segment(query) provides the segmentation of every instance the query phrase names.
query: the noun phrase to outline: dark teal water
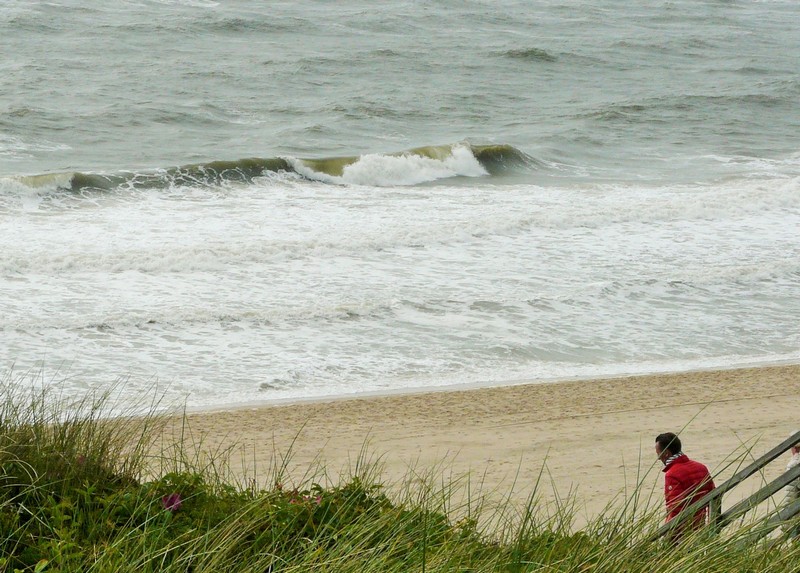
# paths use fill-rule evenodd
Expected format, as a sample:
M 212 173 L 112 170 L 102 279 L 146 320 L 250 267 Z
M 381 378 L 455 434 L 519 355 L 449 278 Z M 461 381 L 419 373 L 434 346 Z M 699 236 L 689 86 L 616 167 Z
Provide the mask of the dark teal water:
M 9 2 L 0 13 L 3 88 L 0 99 L 0 175 L 34 174 L 67 170 L 116 170 L 164 167 L 208 161 L 285 155 L 315 157 L 391 152 L 413 147 L 462 141 L 511 144 L 536 158 L 559 166 L 556 174 L 606 180 L 649 178 L 671 181 L 751 171 L 751 161 L 796 159 L 800 112 L 800 9 L 795 2 L 686 1 L 633 4 L 622 2 L 383 2 L 376 5 L 357 2 L 147 2 Z

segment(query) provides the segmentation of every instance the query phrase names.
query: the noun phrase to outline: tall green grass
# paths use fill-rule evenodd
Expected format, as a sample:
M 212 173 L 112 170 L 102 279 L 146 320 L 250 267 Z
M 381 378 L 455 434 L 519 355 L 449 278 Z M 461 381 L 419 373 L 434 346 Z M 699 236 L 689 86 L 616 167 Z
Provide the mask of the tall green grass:
M 573 529 L 577 507 L 574 495 L 545 506 L 538 494 L 545 485 L 545 468 L 537 491 L 524 503 L 516 504 L 513 493 L 491 503 L 470 476 L 445 477 L 440 468 L 415 469 L 401 482 L 382 485 L 379 461 L 364 451 L 350 474 L 332 484 L 322 468 L 316 468 L 298 483 L 292 483 L 284 459 L 270 469 L 263 488 L 254 481 L 232 479 L 229 451 L 206 453 L 185 422 L 171 443 L 161 443 L 167 418 L 155 402 L 134 416 L 116 412 L 108 394 L 71 401 L 49 387 L 33 393 L 13 390 L 15 384 L 3 384 L 0 393 L 0 571 L 95 572 L 359 572 L 638 572 L 795 572 L 800 569 L 800 551 L 793 543 L 779 539 L 761 543 L 744 543 L 753 524 L 739 524 L 719 535 L 701 531 L 677 544 L 647 541 L 660 522 L 659 511 L 645 502 L 647 476 L 638 476 L 641 487 L 616 501 L 579 531 Z

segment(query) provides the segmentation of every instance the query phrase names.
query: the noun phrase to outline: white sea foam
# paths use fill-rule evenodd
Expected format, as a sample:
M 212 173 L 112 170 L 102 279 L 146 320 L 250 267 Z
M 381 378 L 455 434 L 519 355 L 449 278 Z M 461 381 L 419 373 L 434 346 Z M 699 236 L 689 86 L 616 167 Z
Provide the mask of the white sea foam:
M 728 168 L 737 175 L 753 179 L 761 179 L 765 177 L 779 178 L 797 178 L 800 174 L 800 152 L 779 158 L 767 158 L 747 156 L 728 156 L 710 155 L 706 157 Z
M 342 176 L 334 176 L 311 169 L 300 160 L 292 160 L 293 167 L 301 174 L 309 179 L 331 183 L 388 187 L 393 186 L 410 186 L 458 176 L 477 177 L 489 175 L 467 146 L 457 145 L 452 148 L 451 154 L 443 159 L 436 159 L 410 153 L 398 155 L 372 154 L 363 155 L 353 163 L 344 167 Z
M 16 159 L 27 157 L 37 152 L 47 152 L 62 151 L 70 149 L 69 145 L 42 139 L 35 141 L 28 141 L 18 137 L 9 136 L 5 134 L 0 134 L 0 157 L 4 156 Z
M 131 392 L 145 387 L 155 375 L 170 385 L 172 393 L 192 395 L 191 405 L 325 395 L 463 383 L 624 373 L 764 360 L 771 356 L 792 356 L 800 345 L 794 317 L 798 315 L 800 188 L 796 179 L 733 180 L 698 186 L 601 185 L 573 187 L 442 185 L 381 188 L 373 185 L 336 185 L 282 178 L 268 178 L 226 189 L 146 190 L 127 198 L 121 191 L 81 201 L 80 195 L 63 204 L 48 199 L 34 210 L 21 209 L 0 219 L 2 301 L 0 362 L 27 369 L 42 363 L 68 366 L 76 384 L 96 384 L 129 374 Z
M 451 155 L 443 160 L 417 156 L 412 154 L 399 156 L 371 155 L 362 156 L 356 163 L 345 167 L 341 180 L 346 183 L 364 185 L 390 186 L 395 185 L 413 185 L 457 176 L 478 177 L 487 175 L 486 171 L 475 158 L 469 148 L 464 146 L 454 146 Z
M 745 226 L 747 218 L 774 220 L 773 233 L 780 233 L 782 219 L 797 213 L 800 178 L 790 179 L 729 182 L 712 186 L 676 187 L 597 186 L 589 190 L 547 189 L 534 186 L 509 186 L 489 192 L 469 188 L 437 187 L 397 196 L 375 187 L 339 188 L 310 187 L 321 202 L 290 209 L 291 216 L 264 224 L 285 200 L 297 201 L 309 192 L 301 186 L 291 191 L 292 181 L 264 180 L 233 201 L 235 196 L 197 190 L 151 191 L 134 201 L 116 201 L 103 206 L 85 200 L 83 207 L 60 213 L 64 227 L 58 231 L 59 241 L 51 241 L 49 217 L 16 217 L 5 222 L 6 233 L 29 238 L 23 242 L 8 241 L 0 263 L 2 273 L 45 273 L 93 271 L 119 272 L 133 270 L 148 273 L 218 271 L 233 265 L 269 264 L 321 256 L 362 256 L 391 249 L 455 244 L 492 236 L 523 233 L 532 228 L 559 231 L 608 228 L 613 225 L 687 225 L 712 220 Z M 8 192 L 35 213 L 43 200 L 37 189 L 19 185 Z M 179 234 L 164 242 L 161 212 L 180 206 L 170 217 L 170 227 Z M 370 213 L 370 219 L 354 228 L 350 219 L 356 201 Z M 232 200 L 223 218 L 218 211 L 202 209 L 200 204 Z M 677 230 L 674 241 L 691 241 L 690 232 Z M 127 219 L 142 221 L 137 227 L 124 224 Z M 691 233 L 703 233 L 703 225 Z M 483 203 L 492 195 L 492 204 Z

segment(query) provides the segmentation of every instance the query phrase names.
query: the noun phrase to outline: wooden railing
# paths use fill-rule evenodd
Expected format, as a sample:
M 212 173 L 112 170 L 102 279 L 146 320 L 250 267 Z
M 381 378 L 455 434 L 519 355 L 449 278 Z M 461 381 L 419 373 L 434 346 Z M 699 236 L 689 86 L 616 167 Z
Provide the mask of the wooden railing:
M 793 481 L 800 478 L 800 466 L 792 468 L 725 512 L 721 512 L 723 496 L 745 480 L 800 442 L 800 430 L 729 479 L 694 503 L 682 510 L 680 514 L 662 526 L 650 538 L 656 540 L 674 531 L 693 517 L 697 511 L 709 506 L 709 522 L 711 527 L 718 531 L 739 517 L 743 515 Z M 800 499 L 775 514 L 754 530 L 753 535 L 757 538 L 765 536 L 783 523 L 800 513 Z

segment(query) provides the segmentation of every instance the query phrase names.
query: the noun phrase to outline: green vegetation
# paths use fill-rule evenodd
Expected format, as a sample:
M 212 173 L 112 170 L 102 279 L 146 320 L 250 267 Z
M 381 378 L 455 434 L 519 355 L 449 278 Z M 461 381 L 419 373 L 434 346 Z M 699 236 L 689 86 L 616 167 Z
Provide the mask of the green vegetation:
M 742 544 L 745 526 L 721 536 L 699 534 L 677 546 L 646 540 L 658 524 L 656 516 L 643 516 L 636 494 L 576 532 L 571 530 L 573 508 L 569 501 L 547 512 L 533 499 L 516 511 L 510 500 L 493 507 L 465 497 L 465 503 L 455 503 L 454 483 L 434 487 L 435 479 L 414 479 L 391 495 L 380 485 L 372 464 L 363 464 L 339 485 L 318 485 L 311 479 L 299 487 L 289 486 L 281 468 L 274 469 L 267 489 L 224 481 L 225 464 L 219 459 L 203 462 L 179 440 L 151 456 L 167 418 L 150 411 L 138 416 L 107 416 L 108 396 L 72 403 L 54 398 L 47 390 L 31 397 L 5 387 L 0 405 L 0 571 L 71 572 L 354 572 L 643 572 L 795 572 L 800 565 L 800 551 L 791 543 Z

